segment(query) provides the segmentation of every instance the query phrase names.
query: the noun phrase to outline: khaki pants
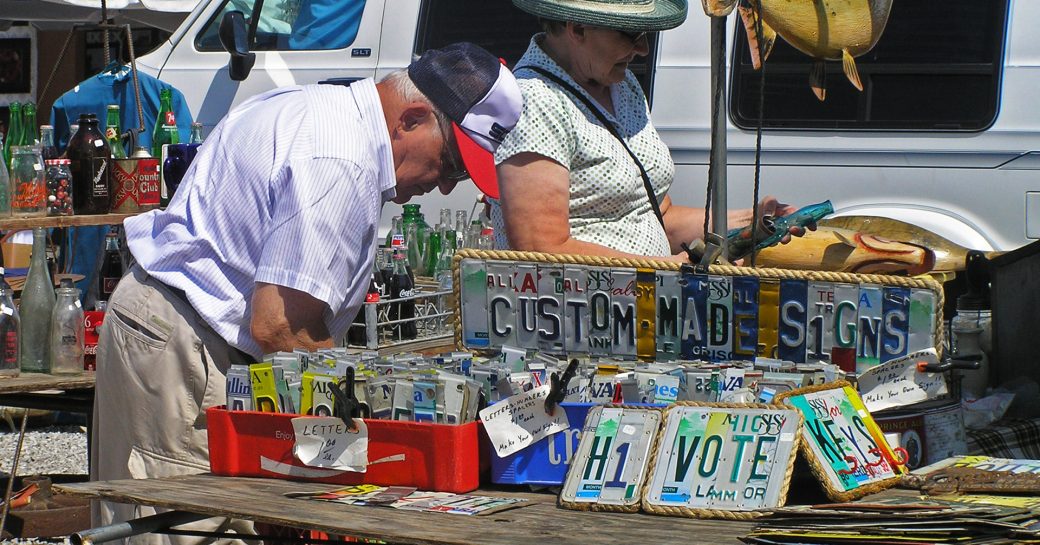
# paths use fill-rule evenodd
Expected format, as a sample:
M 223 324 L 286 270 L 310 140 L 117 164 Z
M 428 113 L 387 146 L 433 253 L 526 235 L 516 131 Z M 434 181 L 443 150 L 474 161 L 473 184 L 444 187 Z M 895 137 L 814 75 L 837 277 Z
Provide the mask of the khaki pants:
M 206 417 L 206 408 L 225 403 L 226 374 L 233 349 L 204 322 L 190 305 L 136 265 L 121 281 L 110 299 L 98 344 L 91 480 L 140 479 L 208 472 L 209 468 Z M 155 514 L 155 508 L 107 502 L 94 502 L 91 521 L 95 527 Z M 219 518 L 180 527 L 206 531 L 221 530 L 252 533 L 252 522 Z M 150 535 L 131 538 L 130 543 L 201 543 L 200 538 Z

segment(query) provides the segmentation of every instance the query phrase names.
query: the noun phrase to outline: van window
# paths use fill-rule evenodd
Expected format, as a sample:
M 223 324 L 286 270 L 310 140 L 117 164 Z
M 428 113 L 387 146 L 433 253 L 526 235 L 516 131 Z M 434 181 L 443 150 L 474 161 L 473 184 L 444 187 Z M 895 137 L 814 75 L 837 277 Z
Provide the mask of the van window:
M 438 48 L 459 41 L 473 42 L 504 59 L 510 68 L 514 67 L 528 47 L 531 37 L 542 30 L 537 18 L 515 7 L 510 0 L 425 0 L 422 5 L 415 51 L 417 55 L 429 49 Z M 657 48 L 657 33 L 648 34 L 650 50 L 646 57 L 636 57 L 629 67 L 639 81 L 648 99 L 652 96 L 651 92 L 654 61 Z
M 218 35 L 219 24 L 224 14 L 233 11 L 243 12 L 251 31 L 250 49 L 256 51 L 307 50 L 327 50 L 347 48 L 357 36 L 366 0 L 226 0 L 196 39 L 196 48 L 201 51 L 223 51 Z M 259 17 L 253 30 L 253 15 L 259 6 Z
M 858 92 L 843 75 L 841 62 L 827 61 L 825 102 L 819 102 L 809 87 L 809 73 L 814 61 L 779 38 L 765 67 L 765 127 L 800 129 L 854 129 L 952 131 L 976 131 L 986 129 L 995 119 L 998 107 L 1008 0 L 920 0 L 908 2 L 895 0 L 885 31 L 874 49 L 855 60 L 865 91 Z M 731 114 L 735 125 L 745 129 L 755 128 L 758 122 L 760 72 L 753 70 L 743 25 L 738 20 L 733 59 Z

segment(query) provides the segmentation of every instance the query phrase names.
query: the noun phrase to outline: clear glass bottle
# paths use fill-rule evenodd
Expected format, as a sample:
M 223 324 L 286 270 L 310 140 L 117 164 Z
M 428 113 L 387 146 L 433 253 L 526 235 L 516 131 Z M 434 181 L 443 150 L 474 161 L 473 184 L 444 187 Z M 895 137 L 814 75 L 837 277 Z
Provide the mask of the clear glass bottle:
M 402 216 L 394 216 L 392 219 L 392 226 L 387 235 L 386 242 L 386 248 L 391 249 L 403 246 L 405 243 L 405 236 L 402 224 Z
M 51 316 L 55 302 L 55 294 L 46 256 L 47 236 L 46 229 L 37 227 L 33 229 L 33 245 L 27 277 L 21 293 L 20 312 L 20 349 L 19 364 L 22 372 L 48 373 L 50 369 L 49 344 Z
M 51 374 L 75 374 L 82 373 L 84 369 L 84 316 L 82 306 L 79 298 L 80 290 L 74 287 L 72 280 L 65 277 L 56 291 L 56 301 L 51 315 L 50 340 Z
M 43 160 L 38 146 L 12 146 L 12 155 L 10 177 L 10 206 L 13 217 L 44 217 L 47 213 L 47 190 Z
M 405 227 L 405 240 L 406 260 L 408 268 L 416 274 L 421 276 L 425 274 L 424 266 L 424 262 L 422 250 L 423 246 L 420 239 L 421 233 L 418 223 L 408 223 Z
M 50 125 L 41 125 L 40 130 L 41 134 L 40 138 L 41 154 L 45 161 L 58 158 L 60 155 L 55 144 L 54 135 L 54 128 Z
M 457 210 L 455 213 L 455 223 L 456 243 L 455 248 L 457 249 L 466 247 L 466 237 L 468 224 L 467 221 L 467 212 L 464 210 Z
M 45 160 L 46 168 L 45 178 L 47 191 L 47 216 L 68 216 L 73 214 L 72 179 L 69 160 L 61 158 Z
M 11 215 L 10 200 L 10 178 L 8 172 L 8 162 L 0 157 L 0 217 L 8 217 Z M 2 156 L 4 145 L 3 135 L 0 135 L 0 156 Z
M 202 134 L 203 125 L 199 122 L 193 122 L 191 125 L 191 130 L 188 144 L 197 144 L 201 145 L 204 141 Z
M 0 376 L 9 377 L 19 376 L 19 337 L 20 315 L 13 301 L 13 290 L 4 277 L 4 268 L 0 266 Z

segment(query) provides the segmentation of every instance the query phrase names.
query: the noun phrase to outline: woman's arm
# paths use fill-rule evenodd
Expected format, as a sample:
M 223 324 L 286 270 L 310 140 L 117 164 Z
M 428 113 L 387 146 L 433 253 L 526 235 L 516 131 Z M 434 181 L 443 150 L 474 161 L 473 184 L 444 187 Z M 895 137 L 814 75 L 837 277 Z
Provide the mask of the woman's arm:
M 521 153 L 502 162 L 497 168 L 502 209 L 507 238 L 511 248 L 515 250 L 631 258 L 643 258 L 647 257 L 618 251 L 608 247 L 571 238 L 569 222 L 569 173 L 567 169 L 555 161 L 534 153 Z M 685 261 L 685 254 L 673 256 L 662 256 L 658 259 Z

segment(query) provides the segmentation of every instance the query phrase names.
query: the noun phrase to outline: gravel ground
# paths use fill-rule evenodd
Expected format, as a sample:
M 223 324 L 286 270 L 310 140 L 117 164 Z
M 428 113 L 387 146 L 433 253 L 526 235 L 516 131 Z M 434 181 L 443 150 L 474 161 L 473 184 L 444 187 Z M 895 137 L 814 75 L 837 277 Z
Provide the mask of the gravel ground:
M 32 418 L 27 428 L 17 471 L 18 476 L 41 474 L 53 475 L 60 474 L 73 474 L 86 475 L 88 471 L 87 445 L 85 428 L 78 425 L 50 425 L 35 427 Z M 12 431 L 9 425 L 0 420 L 0 471 L 3 477 L 9 475 L 18 439 L 18 431 Z M 0 545 L 9 544 L 28 545 L 33 544 L 66 545 L 70 542 L 67 538 L 37 539 L 25 538 L 0 540 Z M 20 419 L 15 418 L 15 425 L 20 424 Z M 4 491 L 0 488 L 0 502 Z
M 77 474 L 86 475 L 88 471 L 87 443 L 85 429 L 75 425 L 53 425 L 34 429 L 27 429 L 17 470 L 17 475 L 22 476 L 37 474 Z M 0 423 L 0 460 L 0 470 L 5 476 L 9 474 L 18 440 L 18 432 L 10 432 L 6 424 Z

